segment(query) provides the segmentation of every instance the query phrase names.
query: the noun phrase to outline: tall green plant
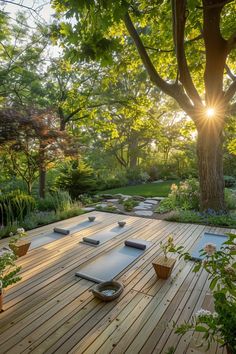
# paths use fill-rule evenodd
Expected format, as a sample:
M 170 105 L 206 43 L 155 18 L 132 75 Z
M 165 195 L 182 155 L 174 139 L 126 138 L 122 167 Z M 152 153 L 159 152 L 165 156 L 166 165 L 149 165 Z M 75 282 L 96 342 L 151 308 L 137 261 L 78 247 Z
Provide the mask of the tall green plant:
M 25 216 L 27 215 L 35 209 L 35 202 L 34 198 L 21 192 L 22 191 L 14 191 L 4 195 L 0 195 L 0 222 L 4 225 L 8 225 L 14 223 L 15 221 L 22 222 Z

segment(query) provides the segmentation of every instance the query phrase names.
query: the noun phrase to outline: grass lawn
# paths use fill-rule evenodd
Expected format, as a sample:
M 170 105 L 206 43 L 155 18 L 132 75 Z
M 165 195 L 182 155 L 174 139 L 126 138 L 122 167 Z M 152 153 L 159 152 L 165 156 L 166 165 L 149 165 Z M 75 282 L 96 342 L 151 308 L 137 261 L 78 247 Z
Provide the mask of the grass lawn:
M 158 183 L 151 183 L 143 184 L 132 186 L 128 186 L 112 189 L 101 191 L 99 191 L 99 194 L 117 194 L 119 193 L 127 195 L 140 195 L 146 197 L 152 197 L 156 196 L 161 197 L 167 197 L 170 192 L 170 188 L 173 183 L 179 184 L 178 183 L 178 181 L 174 180 L 168 180 L 170 181 L 166 181 Z

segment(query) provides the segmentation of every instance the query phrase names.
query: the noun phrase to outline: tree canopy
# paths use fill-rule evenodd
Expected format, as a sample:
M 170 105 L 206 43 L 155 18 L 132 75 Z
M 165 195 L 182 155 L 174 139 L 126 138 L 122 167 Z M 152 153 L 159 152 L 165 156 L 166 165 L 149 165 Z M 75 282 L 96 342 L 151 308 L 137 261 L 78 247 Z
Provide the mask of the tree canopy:
M 136 55 L 131 48 L 134 67 L 140 65 L 141 61 L 151 80 L 161 91 L 175 99 L 179 105 L 193 120 L 198 131 L 198 159 L 202 209 L 211 208 L 221 210 L 225 209 L 222 155 L 222 134 L 227 117 L 235 112 L 236 108 L 235 97 L 236 81 L 233 73 L 235 66 L 236 31 L 234 17 L 236 6 L 235 1 L 225 0 L 209 0 L 197 1 L 177 0 L 167 1 L 163 0 L 150 2 L 146 1 L 81 1 L 53 0 L 52 3 L 57 11 L 60 22 L 54 29 L 60 33 L 63 45 L 73 60 L 77 60 L 78 56 L 99 60 L 103 63 L 116 60 L 122 50 L 126 51 L 131 44 L 131 39 L 137 50 Z

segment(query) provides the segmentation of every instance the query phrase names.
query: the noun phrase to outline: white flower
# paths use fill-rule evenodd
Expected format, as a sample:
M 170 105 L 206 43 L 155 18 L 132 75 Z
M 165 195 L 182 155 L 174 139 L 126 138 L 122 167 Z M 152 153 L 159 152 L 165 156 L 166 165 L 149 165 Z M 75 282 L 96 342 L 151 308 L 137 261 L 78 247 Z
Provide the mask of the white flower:
M 195 315 L 197 318 L 204 316 L 212 316 L 212 313 L 210 311 L 203 309 L 201 309 L 197 311 Z
M 207 254 L 209 256 L 213 255 L 216 251 L 216 245 L 214 244 L 208 243 L 210 244 L 206 244 L 203 249 L 204 249 L 204 250 Z
M 17 233 L 21 234 L 19 233 L 24 233 L 25 232 L 24 228 L 19 228 L 17 229 Z

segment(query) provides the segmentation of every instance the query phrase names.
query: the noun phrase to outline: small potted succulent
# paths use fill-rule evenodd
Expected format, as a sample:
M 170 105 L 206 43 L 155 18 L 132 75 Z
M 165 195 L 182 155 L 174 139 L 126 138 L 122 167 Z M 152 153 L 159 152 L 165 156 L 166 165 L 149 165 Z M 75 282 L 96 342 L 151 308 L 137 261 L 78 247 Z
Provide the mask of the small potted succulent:
M 31 242 L 23 239 L 22 238 L 27 235 L 27 234 L 23 228 L 18 228 L 15 234 L 11 233 L 10 232 L 10 237 L 9 246 L 18 257 L 24 256 L 27 252 L 30 246 Z
M 15 262 L 17 258 L 17 257 L 10 249 L 4 248 L 0 250 L 0 312 L 4 311 L 3 310 L 2 308 L 3 302 L 3 289 L 14 283 L 18 282 L 21 278 L 18 274 L 21 268 L 21 267 L 16 266 Z
M 174 248 L 175 249 L 173 241 L 173 237 L 170 235 L 168 238 L 167 243 L 163 244 L 163 242 L 160 242 L 160 247 L 162 250 L 164 254 L 164 256 L 160 256 L 153 261 L 152 263 L 156 273 L 159 278 L 163 279 L 167 279 L 170 275 L 175 264 L 176 260 L 167 256 L 169 252 L 173 252 Z

